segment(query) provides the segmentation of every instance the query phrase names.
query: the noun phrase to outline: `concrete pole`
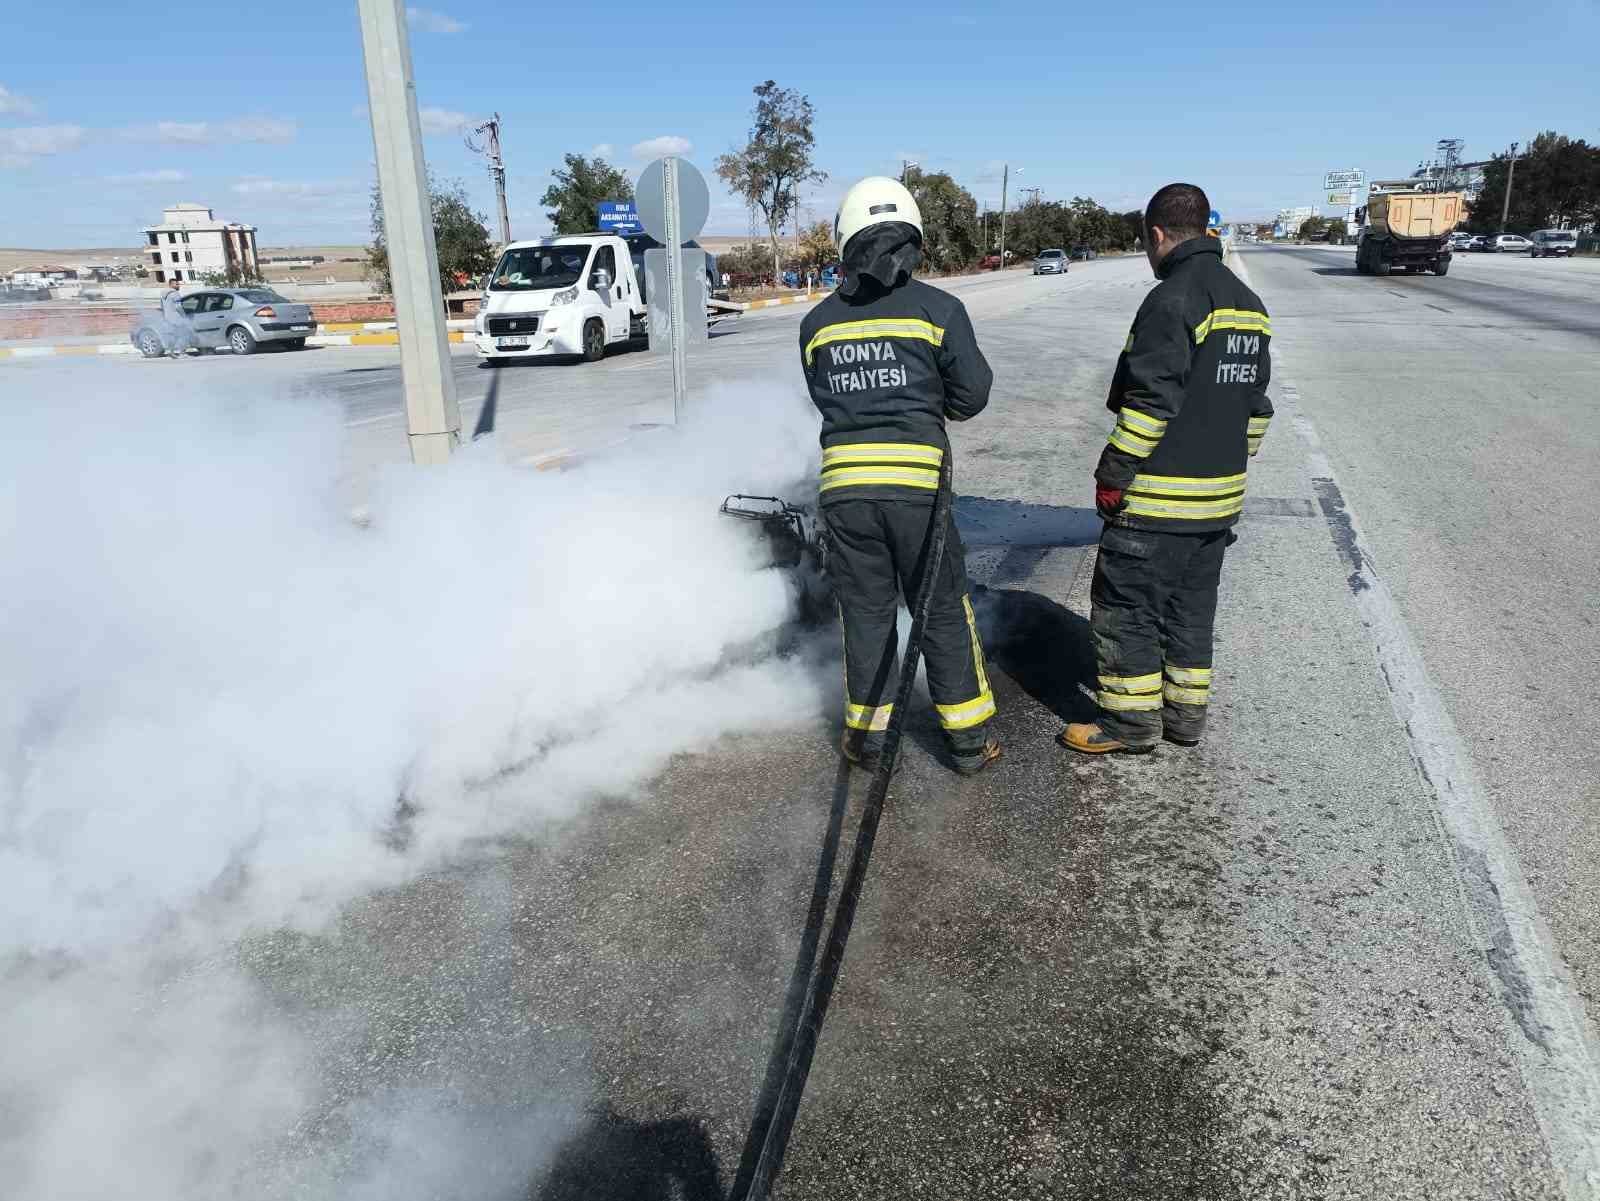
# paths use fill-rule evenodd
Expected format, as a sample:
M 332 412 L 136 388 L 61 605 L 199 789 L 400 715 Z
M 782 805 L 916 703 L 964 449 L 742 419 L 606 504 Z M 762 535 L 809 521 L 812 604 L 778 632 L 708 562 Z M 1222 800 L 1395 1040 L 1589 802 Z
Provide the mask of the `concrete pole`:
M 1002 204 L 1000 219 L 999 257 L 999 270 L 1003 271 L 1005 267 L 1005 246 L 1007 193 L 1009 174 L 1009 164 L 1004 166 L 1003 175 Z
M 1510 148 L 1510 157 L 1508 165 L 1508 172 L 1500 229 L 1501 234 L 1505 232 L 1508 219 L 1517 149 L 1519 143 L 1513 142 Z
M 686 402 L 686 352 L 687 332 L 684 308 L 683 258 L 678 183 L 678 159 L 672 155 L 663 159 L 664 219 L 666 240 L 668 299 L 674 404 L 674 425 L 681 423 Z
M 416 464 L 443 463 L 460 440 L 460 420 L 449 348 L 406 22 L 404 0 L 357 0 L 386 238 L 398 328 L 411 457 Z

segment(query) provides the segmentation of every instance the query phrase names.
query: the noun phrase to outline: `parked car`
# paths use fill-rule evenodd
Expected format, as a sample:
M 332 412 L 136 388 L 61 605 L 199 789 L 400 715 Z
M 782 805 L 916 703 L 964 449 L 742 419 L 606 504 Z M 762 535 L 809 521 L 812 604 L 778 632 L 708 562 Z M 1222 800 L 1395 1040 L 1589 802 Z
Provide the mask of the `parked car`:
M 1090 247 L 1086 246 L 1077 246 L 1072 249 L 1071 256 L 1072 260 L 1089 261 L 1097 258 L 1097 251 Z
M 317 325 L 310 305 L 290 301 L 267 287 L 199 290 L 183 296 L 181 306 L 190 319 L 189 344 L 200 351 L 225 349 L 236 355 L 250 355 L 262 344 L 275 344 L 294 350 L 304 349 L 307 337 L 314 333 Z M 129 332 L 130 341 L 146 358 L 159 357 L 169 350 L 169 331 L 160 311 L 140 313 Z
M 1450 242 L 1452 251 L 1460 252 L 1470 249 L 1475 239 L 1473 234 L 1459 231 L 1451 235 Z
M 1490 250 L 1491 235 L 1473 235 L 1466 247 L 1467 250 L 1475 252 L 1484 252 Z
M 1068 270 L 1068 260 L 1064 251 L 1060 249 L 1047 249 L 1039 252 L 1033 263 L 1033 274 L 1037 276 L 1043 274 L 1065 274 Z
M 1533 232 L 1529 249 L 1530 257 L 1569 257 L 1574 254 L 1577 248 L 1577 235 L 1575 231 L 1569 230 L 1546 229 Z
M 1533 244 L 1530 240 L 1519 235 L 1502 233 L 1489 239 L 1489 245 L 1485 248 L 1493 252 L 1524 252 L 1530 250 Z

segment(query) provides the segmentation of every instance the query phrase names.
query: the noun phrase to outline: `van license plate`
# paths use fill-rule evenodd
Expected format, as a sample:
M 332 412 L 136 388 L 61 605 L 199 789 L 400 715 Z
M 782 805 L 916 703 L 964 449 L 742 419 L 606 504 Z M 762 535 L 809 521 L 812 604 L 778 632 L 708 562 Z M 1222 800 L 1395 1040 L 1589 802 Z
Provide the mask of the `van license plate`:
M 515 337 L 501 337 L 496 340 L 496 348 L 501 349 L 527 348 L 529 344 L 529 337 L 521 336 Z
M 291 328 L 292 332 L 306 332 L 312 328 L 308 325 L 293 325 Z

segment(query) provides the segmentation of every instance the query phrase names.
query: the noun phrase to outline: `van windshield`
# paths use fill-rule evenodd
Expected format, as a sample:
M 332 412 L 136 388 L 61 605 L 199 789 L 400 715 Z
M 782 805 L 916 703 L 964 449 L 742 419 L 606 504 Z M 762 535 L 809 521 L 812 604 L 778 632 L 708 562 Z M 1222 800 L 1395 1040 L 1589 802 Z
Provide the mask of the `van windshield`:
M 1547 242 L 1569 242 L 1576 243 L 1577 236 L 1575 231 L 1545 231 L 1535 237 Z
M 518 291 L 566 288 L 578 283 L 591 247 L 586 242 L 577 244 L 518 248 L 506 251 L 495 270 L 489 285 L 490 291 Z

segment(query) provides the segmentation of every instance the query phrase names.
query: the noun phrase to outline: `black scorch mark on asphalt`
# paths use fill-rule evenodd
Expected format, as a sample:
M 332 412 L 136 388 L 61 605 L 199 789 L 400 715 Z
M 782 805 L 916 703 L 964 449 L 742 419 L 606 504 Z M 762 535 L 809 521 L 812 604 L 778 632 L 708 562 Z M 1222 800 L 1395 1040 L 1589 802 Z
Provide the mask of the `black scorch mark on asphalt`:
M 1368 577 L 1369 565 L 1360 546 L 1340 487 L 1334 479 L 1319 477 L 1312 480 L 1313 489 L 1340 555 L 1352 569 L 1346 581 L 1353 593 L 1361 592 L 1371 587 Z

